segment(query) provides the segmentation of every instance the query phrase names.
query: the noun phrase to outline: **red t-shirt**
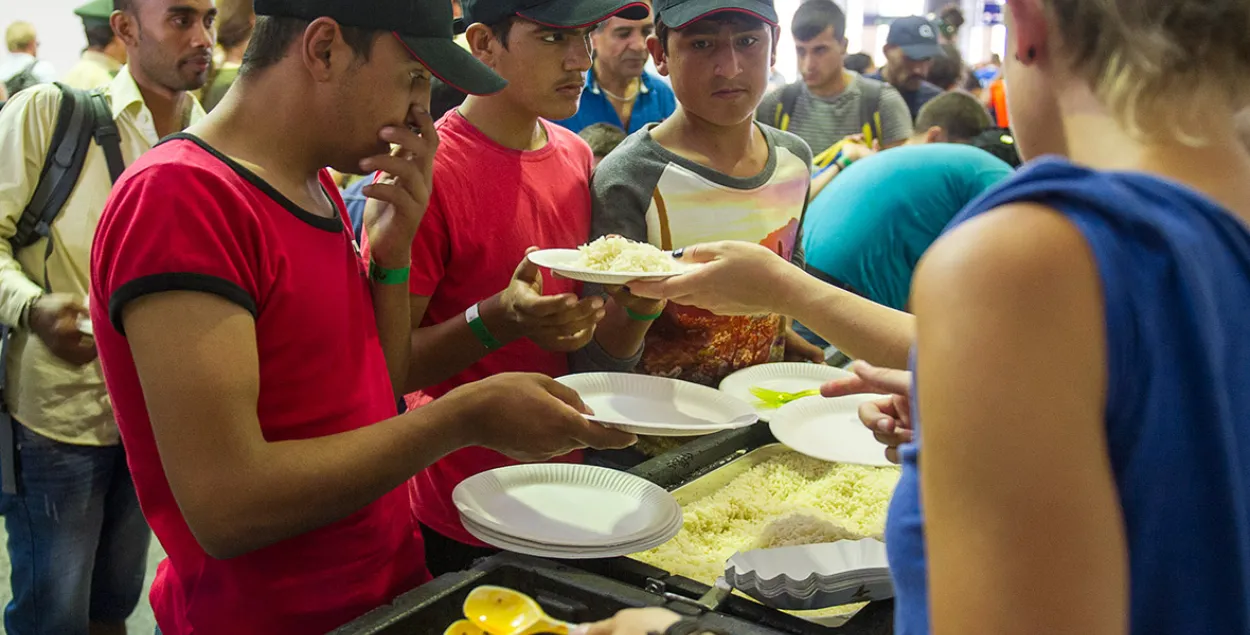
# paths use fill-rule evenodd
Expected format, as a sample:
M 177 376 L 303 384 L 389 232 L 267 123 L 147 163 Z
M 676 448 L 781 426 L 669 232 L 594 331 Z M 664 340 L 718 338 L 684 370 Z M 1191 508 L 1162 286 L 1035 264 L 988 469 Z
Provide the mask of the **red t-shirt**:
M 189 530 L 165 477 L 131 351 L 119 323 L 124 305 L 147 294 L 183 289 L 215 294 L 239 305 L 255 315 L 260 381 L 257 413 L 267 441 L 304 439 L 351 431 L 395 416 L 395 403 L 376 326 L 367 276 L 343 220 L 343 204 L 332 181 L 323 174 L 322 185 L 339 209 L 340 218 L 326 219 L 301 210 L 258 177 L 190 136 L 183 135 L 146 153 L 117 184 L 101 218 L 92 251 L 92 314 L 100 357 L 143 513 L 169 556 L 159 567 L 150 595 L 158 625 L 166 635 L 322 634 L 344 624 L 429 579 L 421 544 L 415 536 L 405 487 L 400 487 L 339 522 L 226 561 L 208 556 Z
M 437 123 L 441 142 L 435 161 L 433 196 L 413 246 L 410 292 L 431 298 L 422 326 L 429 326 L 460 319 L 469 307 L 505 289 L 530 245 L 542 248 L 574 248 L 586 242 L 590 232 L 591 204 L 589 185 L 593 155 L 587 144 L 571 131 L 545 121 L 548 145 L 536 151 L 509 150 L 490 139 L 454 110 Z M 455 452 L 425 470 L 410 482 L 414 516 L 441 534 L 469 544 L 482 544 L 464 530 L 450 496 L 454 488 L 469 476 L 516 463 L 497 452 L 475 447 Z M 523 337 L 492 353 L 450 380 L 409 398 L 414 407 L 462 385 L 504 372 L 532 372 L 558 377 L 569 373 L 567 354 L 547 352 Z M 580 293 L 581 283 L 553 277 L 544 270 L 543 294 Z M 559 460 L 580 462 L 580 452 Z

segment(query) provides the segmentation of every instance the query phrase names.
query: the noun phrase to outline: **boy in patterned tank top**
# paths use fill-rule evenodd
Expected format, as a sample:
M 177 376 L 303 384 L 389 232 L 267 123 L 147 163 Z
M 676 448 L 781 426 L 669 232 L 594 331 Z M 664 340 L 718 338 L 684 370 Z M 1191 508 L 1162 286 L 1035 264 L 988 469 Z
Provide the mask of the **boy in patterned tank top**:
M 761 244 L 800 267 L 804 264 L 798 233 L 808 200 L 812 151 L 795 135 L 755 124 L 752 117 L 768 86 L 769 70 L 775 58 L 778 27 L 773 3 L 754 0 L 718 3 L 670 0 L 655 3 L 657 29 L 648 46 L 661 74 L 671 77 L 680 106 L 667 121 L 636 132 L 600 165 L 592 181 L 593 209 L 591 238 L 614 234 L 669 250 L 709 241 L 732 240 Z M 728 374 L 745 367 L 792 358 L 823 362 L 823 353 L 794 334 L 787 320 L 777 314 L 725 317 L 672 302 L 666 307 L 652 305 L 653 313 L 613 306 L 591 346 L 619 359 L 628 359 L 646 341 L 637 371 L 715 386 Z

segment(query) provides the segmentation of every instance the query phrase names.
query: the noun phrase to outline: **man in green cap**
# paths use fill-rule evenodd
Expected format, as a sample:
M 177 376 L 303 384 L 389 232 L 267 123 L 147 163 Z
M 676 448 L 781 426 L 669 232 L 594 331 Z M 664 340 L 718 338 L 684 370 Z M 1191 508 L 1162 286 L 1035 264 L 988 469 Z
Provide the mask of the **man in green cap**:
M 127 60 L 125 45 L 115 34 L 110 24 L 110 19 L 113 9 L 113 0 L 92 0 L 73 11 L 82 19 L 88 45 L 77 64 L 60 80 L 66 85 L 85 90 L 89 90 L 108 85 L 118 73 Z

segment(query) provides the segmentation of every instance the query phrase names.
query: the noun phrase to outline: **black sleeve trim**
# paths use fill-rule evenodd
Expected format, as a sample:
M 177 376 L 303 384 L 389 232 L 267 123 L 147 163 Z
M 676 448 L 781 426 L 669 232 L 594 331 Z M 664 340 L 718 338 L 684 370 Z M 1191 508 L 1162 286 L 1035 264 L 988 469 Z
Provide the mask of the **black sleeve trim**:
M 219 296 L 247 310 L 255 319 L 258 315 L 257 303 L 244 289 L 232 282 L 219 277 L 197 273 L 179 272 L 155 274 L 133 280 L 123 285 L 112 294 L 109 304 L 109 318 L 117 332 L 125 336 L 122 320 L 122 312 L 129 303 L 147 295 L 172 291 L 194 291 L 208 293 Z

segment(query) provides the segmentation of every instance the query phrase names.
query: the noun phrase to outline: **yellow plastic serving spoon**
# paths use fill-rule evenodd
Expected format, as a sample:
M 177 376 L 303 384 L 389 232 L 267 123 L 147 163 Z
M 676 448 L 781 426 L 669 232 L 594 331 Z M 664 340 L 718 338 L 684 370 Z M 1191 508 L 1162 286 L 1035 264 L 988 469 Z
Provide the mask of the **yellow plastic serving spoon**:
M 461 619 L 451 625 L 445 630 L 443 635 L 487 635 L 485 631 L 466 619 Z
M 491 586 L 482 586 L 473 590 L 466 599 L 464 605 L 464 613 L 468 620 L 490 635 L 534 635 L 543 634 L 568 635 L 575 625 L 559 621 L 547 616 L 539 604 L 532 598 L 522 593 L 506 588 Z

